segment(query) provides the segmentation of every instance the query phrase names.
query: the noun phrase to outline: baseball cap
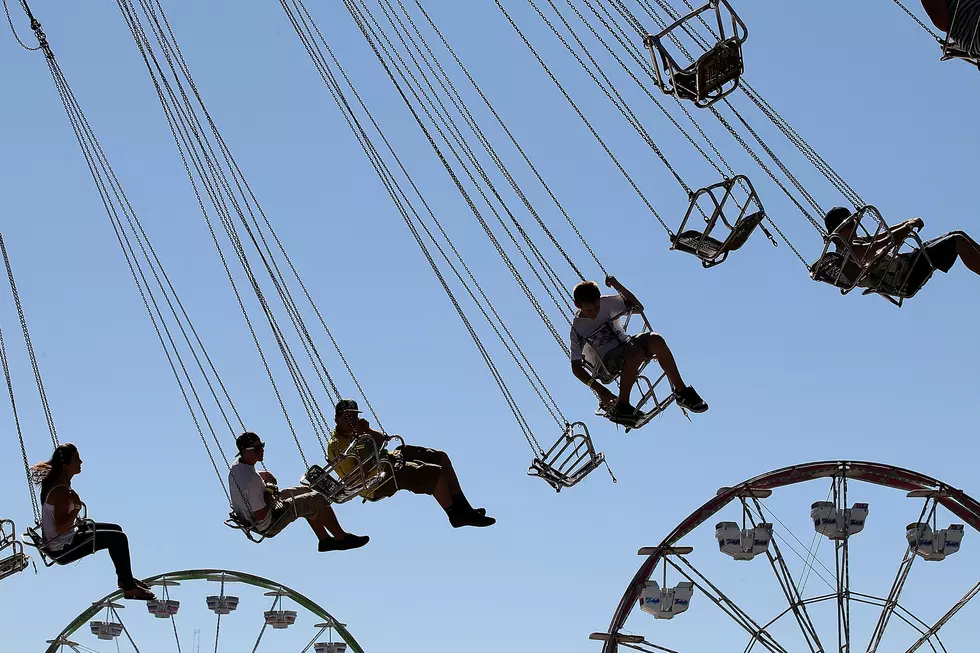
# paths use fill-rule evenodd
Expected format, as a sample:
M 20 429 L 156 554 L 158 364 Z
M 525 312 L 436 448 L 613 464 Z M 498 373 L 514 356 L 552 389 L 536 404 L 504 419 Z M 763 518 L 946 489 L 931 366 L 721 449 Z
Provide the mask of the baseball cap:
M 361 413 L 355 400 L 348 398 L 343 398 L 336 404 L 335 411 L 336 413 L 347 412 Z
M 236 440 L 236 444 L 239 451 L 244 451 L 258 445 L 264 447 L 264 443 L 256 433 L 252 432 L 243 432 Z

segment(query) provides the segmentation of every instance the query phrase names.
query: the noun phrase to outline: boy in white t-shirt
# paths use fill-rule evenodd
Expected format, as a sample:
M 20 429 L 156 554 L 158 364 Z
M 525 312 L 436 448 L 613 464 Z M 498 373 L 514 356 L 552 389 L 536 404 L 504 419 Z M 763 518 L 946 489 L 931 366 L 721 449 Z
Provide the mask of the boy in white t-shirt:
M 303 486 L 279 489 L 275 477 L 269 472 L 256 470 L 255 465 L 264 460 L 265 443 L 254 432 L 244 432 L 235 441 L 240 455 L 229 471 L 229 489 L 233 508 L 236 514 L 251 525 L 252 529 L 267 537 L 273 537 L 294 521 L 302 518 L 306 520 L 318 537 L 318 551 L 348 550 L 364 546 L 371 538 L 346 532 L 341 526 L 328 500 L 322 495 L 308 487 Z
M 605 283 L 619 294 L 603 296 L 595 281 L 580 282 L 573 290 L 575 306 L 579 309 L 572 323 L 570 339 L 570 355 L 573 374 L 597 393 L 603 406 L 608 409 L 607 416 L 612 421 L 629 426 L 639 421 L 644 415 L 630 404 L 630 394 L 636 382 L 640 367 L 645 361 L 657 359 L 671 385 L 678 405 L 694 413 L 702 413 L 708 409 L 708 405 L 693 388 L 684 383 L 670 350 L 662 336 L 653 332 L 630 337 L 624 330 L 620 318 L 628 313 L 644 311 L 637 297 L 610 275 Z M 592 376 L 583 363 L 583 358 L 598 359 L 611 374 L 619 376 L 620 392 L 618 397 L 602 385 L 595 384 Z

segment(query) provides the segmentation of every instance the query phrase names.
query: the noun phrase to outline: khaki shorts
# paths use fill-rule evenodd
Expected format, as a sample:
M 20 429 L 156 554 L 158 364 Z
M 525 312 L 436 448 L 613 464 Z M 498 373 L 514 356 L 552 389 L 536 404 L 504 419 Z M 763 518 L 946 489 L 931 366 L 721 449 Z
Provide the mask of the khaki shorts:
M 272 537 L 279 533 L 292 522 L 302 518 L 318 521 L 321 515 L 328 511 L 332 510 L 327 499 L 322 495 L 307 487 L 294 487 L 280 490 L 278 497 L 279 500 L 272 510 L 272 523 L 261 533 L 267 537 Z
M 410 445 L 398 446 L 389 456 L 394 468 L 394 482 L 388 480 L 372 493 L 370 500 L 379 500 L 392 496 L 399 490 L 406 490 L 418 494 L 433 494 L 443 470 L 440 462 L 445 459 L 446 454 L 438 450 Z

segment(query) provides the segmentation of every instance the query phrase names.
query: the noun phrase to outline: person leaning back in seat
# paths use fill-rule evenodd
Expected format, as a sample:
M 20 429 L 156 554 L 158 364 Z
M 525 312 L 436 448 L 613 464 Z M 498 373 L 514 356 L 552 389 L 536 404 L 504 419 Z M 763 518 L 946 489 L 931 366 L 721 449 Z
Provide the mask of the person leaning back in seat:
M 980 247 L 966 232 L 954 231 L 922 243 L 922 248 L 899 254 L 898 259 L 904 270 L 897 276 L 904 280 L 904 289 L 917 289 L 929 279 L 934 268 L 945 273 L 949 271 L 958 258 L 969 270 L 980 275 Z M 873 239 L 858 237 L 856 224 L 848 221 L 852 214 L 848 208 L 835 207 L 825 215 L 824 220 L 828 233 L 834 234 L 845 243 L 858 261 L 872 261 L 882 253 L 893 249 L 895 243 L 902 243 L 914 232 L 924 228 L 923 220 L 917 217 L 891 227 Z M 849 260 L 844 272 L 854 278 L 860 272 L 857 263 Z M 834 239 L 835 250 L 843 254 L 839 241 Z M 920 251 L 924 251 L 927 257 L 920 256 Z
M 400 490 L 406 490 L 415 494 L 432 496 L 445 511 L 452 527 L 487 527 L 496 524 L 495 518 L 487 516 L 485 508 L 473 508 L 463 492 L 450 457 L 443 451 L 420 446 L 402 445 L 389 452 L 385 448 L 387 438 L 384 434 L 371 428 L 367 420 L 360 417 L 361 412 L 354 399 L 342 399 L 335 405 L 336 427 L 329 440 L 327 454 L 337 473 L 343 479 L 356 469 L 358 459 L 363 464 L 371 464 L 372 454 L 377 451 L 383 467 L 388 467 L 392 473 L 374 489 L 361 494 L 366 500 L 374 502 L 390 497 Z M 375 468 L 367 473 L 371 477 L 386 472 Z
M 642 312 L 643 307 L 639 300 L 614 277 L 608 276 L 605 284 L 618 292 L 614 295 L 603 295 L 595 281 L 584 281 L 575 286 L 573 292 L 574 303 L 578 310 L 572 323 L 570 339 L 570 355 L 573 374 L 596 392 L 611 421 L 628 426 L 637 423 L 645 415 L 630 404 L 630 394 L 637 379 L 640 367 L 646 361 L 657 359 L 671 385 L 678 405 L 694 413 L 702 413 L 708 409 L 708 405 L 691 386 L 685 384 L 678 370 L 673 356 L 663 337 L 652 332 L 634 336 L 627 335 L 619 318 L 629 312 Z M 620 393 L 618 397 L 605 387 L 596 383 L 583 361 L 586 346 L 593 350 L 609 373 L 620 378 Z
M 341 526 L 328 500 L 316 491 L 304 486 L 279 489 L 274 475 L 266 471 L 256 471 L 255 465 L 264 460 L 265 443 L 255 433 L 245 432 L 236 439 L 239 456 L 229 473 L 229 487 L 233 508 L 237 516 L 250 524 L 252 529 L 268 538 L 276 535 L 292 522 L 304 517 L 318 536 L 318 551 L 346 550 L 362 547 L 369 541 L 369 537 L 347 533 Z

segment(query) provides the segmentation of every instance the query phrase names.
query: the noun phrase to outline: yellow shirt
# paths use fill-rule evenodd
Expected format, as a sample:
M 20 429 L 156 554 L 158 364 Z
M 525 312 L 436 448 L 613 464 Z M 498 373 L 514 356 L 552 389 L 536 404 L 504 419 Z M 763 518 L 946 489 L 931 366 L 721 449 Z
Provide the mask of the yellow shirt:
M 357 463 L 353 458 L 348 457 L 335 464 L 338 459 L 350 448 L 352 441 L 363 435 L 341 434 L 335 429 L 331 434 L 327 448 L 328 461 L 333 465 L 338 476 L 342 479 L 357 469 Z M 373 442 L 365 439 L 363 444 L 357 446 L 354 452 L 358 460 L 364 463 L 373 463 L 373 458 L 376 447 Z M 366 480 L 373 477 L 379 473 L 379 469 L 372 464 L 367 470 Z M 372 493 L 361 493 L 366 498 L 371 498 Z M 381 452 L 382 459 L 387 452 Z

